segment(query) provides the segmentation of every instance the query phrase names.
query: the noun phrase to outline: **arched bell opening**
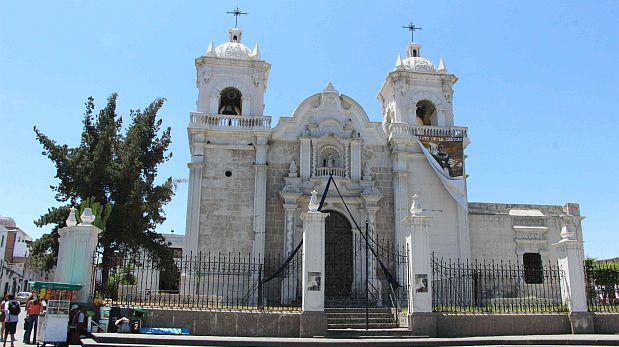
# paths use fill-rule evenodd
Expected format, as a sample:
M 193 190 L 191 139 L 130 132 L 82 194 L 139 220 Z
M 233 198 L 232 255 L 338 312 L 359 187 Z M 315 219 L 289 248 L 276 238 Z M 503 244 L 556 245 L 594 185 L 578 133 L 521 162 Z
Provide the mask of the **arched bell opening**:
M 241 115 L 242 107 L 242 95 L 240 91 L 235 88 L 230 87 L 224 89 L 220 94 L 219 110 L 219 114 L 228 115 Z
M 431 101 L 427 100 L 420 100 L 416 105 L 416 125 L 424 125 L 428 126 L 433 125 L 437 125 L 437 110 L 435 105 Z

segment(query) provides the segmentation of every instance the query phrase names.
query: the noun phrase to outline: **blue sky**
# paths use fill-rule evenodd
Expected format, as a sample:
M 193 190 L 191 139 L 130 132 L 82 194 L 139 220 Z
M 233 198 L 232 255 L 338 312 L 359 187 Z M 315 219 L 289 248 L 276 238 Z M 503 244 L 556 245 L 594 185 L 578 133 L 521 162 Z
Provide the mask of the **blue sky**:
M 454 106 L 456 124 L 469 127 L 470 146 L 466 149 L 469 201 L 552 204 L 581 203 L 587 255 L 606 258 L 619 255 L 616 220 L 619 191 L 619 103 L 617 63 L 619 59 L 619 1 L 379 1 L 373 2 L 351 1 L 71 1 L 0 1 L 0 214 L 15 218 L 20 227 L 37 238 L 43 231 L 31 222 L 56 203 L 49 185 L 54 184 L 54 166 L 42 154 L 31 127 L 35 125 L 58 141 L 72 145 L 78 144 L 85 99 L 93 95 L 100 107 L 111 92 L 119 92 L 119 111 L 126 116 L 131 108 L 142 108 L 159 96 L 168 100 L 161 112 L 165 125 L 172 127 L 174 157 L 159 170 L 162 177 L 186 178 L 189 158 L 186 131 L 190 111 L 194 111 L 196 98 L 194 58 L 204 54 L 211 39 L 217 44 L 227 40 L 227 29 L 234 25 L 234 19 L 224 13 L 238 5 L 250 14 L 239 19 L 239 27 L 245 30 L 244 43 L 251 47 L 258 41 L 263 58 L 272 64 L 264 112 L 275 119 L 290 114 L 302 100 L 333 82 L 336 88 L 359 102 L 374 122 L 381 119 L 376 93 L 411 37 L 400 26 L 412 20 L 424 29 L 416 34 L 416 42 L 423 44 L 422 55 L 436 63 L 443 56 L 448 70 L 460 78 L 455 87 Z M 158 230 L 184 232 L 187 185 L 183 185 L 166 209 L 168 220 Z

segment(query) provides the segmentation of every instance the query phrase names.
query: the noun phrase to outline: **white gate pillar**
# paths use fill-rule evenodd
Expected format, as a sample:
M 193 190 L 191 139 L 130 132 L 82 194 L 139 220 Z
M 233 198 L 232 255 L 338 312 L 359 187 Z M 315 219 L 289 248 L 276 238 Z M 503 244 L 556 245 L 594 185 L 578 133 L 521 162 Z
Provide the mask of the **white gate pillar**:
M 594 333 L 593 318 L 588 311 L 586 288 L 586 280 L 584 266 L 584 256 L 582 250 L 582 242 L 576 239 L 576 233 L 570 230 L 569 225 L 563 225 L 561 232 L 561 240 L 553 245 L 556 248 L 558 257 L 557 261 L 559 268 L 563 271 L 563 276 L 561 280 L 561 294 L 563 302 L 567 306 L 570 311 L 570 321 L 573 333 Z
M 408 310 L 409 328 L 417 334 L 432 336 L 436 336 L 436 322 L 435 317 L 432 312 L 432 281 L 431 254 L 429 244 L 429 224 L 432 217 L 421 215 L 422 211 L 422 207 L 416 194 L 412 198 L 411 214 L 406 219 L 409 225 L 408 234 L 405 238 L 408 251 L 409 251 L 408 262 L 409 284 L 410 282 Z
M 300 333 L 301 337 L 309 337 L 319 335 L 324 336 L 327 327 L 326 316 L 324 310 L 324 296 L 325 290 L 324 286 L 325 262 L 325 220 L 328 214 L 319 212 L 316 191 L 313 191 L 308 207 L 310 211 L 302 213 L 301 218 L 303 222 L 303 226 L 302 283 L 302 308 L 303 312 L 300 321 Z
M 67 226 L 59 230 L 59 248 L 58 253 L 57 266 L 54 277 L 54 282 L 61 282 L 79 284 L 83 285 L 82 289 L 77 292 L 76 302 L 87 303 L 92 292 L 93 266 L 93 257 L 98 241 L 98 235 L 102 230 L 92 225 L 94 218 L 91 208 L 86 208 L 80 217 L 83 223 L 78 224 L 75 215 L 75 209 L 71 207 L 71 211 L 66 222 Z

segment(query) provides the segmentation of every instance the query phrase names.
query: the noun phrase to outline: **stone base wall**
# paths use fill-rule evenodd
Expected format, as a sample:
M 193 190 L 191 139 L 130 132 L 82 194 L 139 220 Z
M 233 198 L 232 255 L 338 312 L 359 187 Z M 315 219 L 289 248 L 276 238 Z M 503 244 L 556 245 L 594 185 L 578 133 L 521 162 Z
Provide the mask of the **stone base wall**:
M 300 337 L 300 322 L 301 312 L 262 312 L 244 311 L 194 310 L 154 309 L 148 309 L 148 318 L 145 323 L 144 327 L 164 327 L 189 328 L 191 335 L 243 336 L 248 337 L 258 336 L 279 337 Z
M 567 314 L 556 314 L 436 314 L 436 320 L 437 336 L 442 337 L 488 336 L 503 335 L 558 334 L 567 334 L 571 333 L 570 321 Z
M 457 337 L 480 336 L 537 335 L 584 333 L 586 331 L 573 331 L 573 324 L 574 317 L 567 313 L 525 314 L 469 314 L 447 313 L 428 313 L 428 314 L 409 315 L 409 328 L 414 334 L 427 335 L 433 337 Z M 619 333 L 619 313 L 591 313 L 595 334 L 614 334 Z M 586 333 L 593 333 L 592 330 Z
M 619 333 L 619 312 L 613 313 L 605 313 L 597 312 L 592 314 L 593 316 L 593 321 L 596 334 L 615 334 Z

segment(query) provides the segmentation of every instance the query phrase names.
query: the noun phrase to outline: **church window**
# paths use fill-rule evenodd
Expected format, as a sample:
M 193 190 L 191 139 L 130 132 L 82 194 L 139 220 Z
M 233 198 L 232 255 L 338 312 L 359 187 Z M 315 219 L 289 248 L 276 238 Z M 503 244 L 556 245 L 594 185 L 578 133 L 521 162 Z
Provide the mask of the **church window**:
M 413 57 L 417 57 L 417 50 L 413 50 Z
M 427 100 L 420 100 L 416 105 L 416 125 L 436 125 L 436 117 L 437 113 L 435 105 L 431 102 Z
M 220 97 L 219 110 L 219 114 L 228 115 L 241 115 L 241 98 L 242 96 L 239 90 L 234 88 L 226 88 L 221 92 Z
M 530 284 L 539 284 L 543 283 L 543 269 L 541 257 L 540 253 L 524 253 L 523 257 L 524 275 L 525 283 Z

